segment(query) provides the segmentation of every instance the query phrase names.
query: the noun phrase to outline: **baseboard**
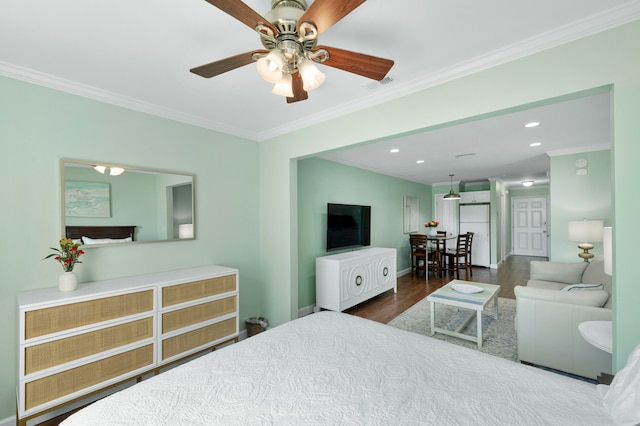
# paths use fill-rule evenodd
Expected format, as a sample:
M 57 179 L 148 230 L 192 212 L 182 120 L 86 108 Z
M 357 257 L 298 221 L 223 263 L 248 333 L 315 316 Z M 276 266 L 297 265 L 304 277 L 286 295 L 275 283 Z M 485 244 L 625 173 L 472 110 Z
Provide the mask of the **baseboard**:
M 399 277 L 410 274 L 411 272 L 411 268 L 408 268 L 401 271 L 398 271 L 397 277 Z
M 310 305 L 299 309 L 298 312 L 298 318 L 300 318 L 310 314 L 314 312 L 315 305 Z
M 0 426 L 15 426 L 16 424 L 16 418 L 15 416 L 11 416 L 11 417 L 4 419 L 0 420 Z

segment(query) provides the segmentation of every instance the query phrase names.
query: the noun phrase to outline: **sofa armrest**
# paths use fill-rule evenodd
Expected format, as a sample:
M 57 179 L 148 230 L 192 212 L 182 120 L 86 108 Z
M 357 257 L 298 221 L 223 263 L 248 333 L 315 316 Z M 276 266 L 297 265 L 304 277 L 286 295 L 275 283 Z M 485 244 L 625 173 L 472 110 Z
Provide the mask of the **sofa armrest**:
M 562 291 L 530 288 L 515 286 L 517 305 L 517 319 L 516 323 L 518 354 L 520 360 L 595 379 L 601 372 L 612 373 L 612 359 L 611 355 L 589 344 L 579 333 L 578 324 L 588 321 L 610 321 L 612 317 L 611 309 L 564 302 L 560 298 L 567 297 Z M 595 291 L 580 291 L 570 295 L 574 302 L 585 293 L 591 293 Z

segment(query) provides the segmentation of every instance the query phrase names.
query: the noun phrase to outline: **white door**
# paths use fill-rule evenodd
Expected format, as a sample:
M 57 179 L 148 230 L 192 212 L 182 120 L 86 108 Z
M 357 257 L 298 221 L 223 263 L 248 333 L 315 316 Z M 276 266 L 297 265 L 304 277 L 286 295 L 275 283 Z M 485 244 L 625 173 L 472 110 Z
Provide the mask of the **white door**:
M 548 257 L 548 235 L 547 212 L 547 197 L 513 197 L 512 202 L 512 254 L 517 255 Z
M 443 197 L 447 194 L 434 194 L 434 216 L 433 220 L 439 221 L 438 231 L 447 231 L 447 235 L 458 235 L 458 202 L 454 200 L 444 200 Z M 447 249 L 452 244 L 456 245 L 447 240 Z

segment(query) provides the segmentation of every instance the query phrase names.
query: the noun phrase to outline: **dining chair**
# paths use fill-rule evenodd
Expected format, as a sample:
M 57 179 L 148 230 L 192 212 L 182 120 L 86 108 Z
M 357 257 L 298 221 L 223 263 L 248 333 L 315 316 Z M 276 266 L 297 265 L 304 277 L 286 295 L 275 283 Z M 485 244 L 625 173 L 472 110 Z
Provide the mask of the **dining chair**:
M 438 261 L 437 270 L 433 272 L 440 275 L 442 269 L 442 265 L 446 260 L 444 256 L 447 249 L 447 241 L 443 239 L 436 242 L 432 240 L 433 246 L 432 248 L 434 249 L 436 253 L 439 253 L 439 257 Z M 445 231 L 438 230 L 436 234 L 439 237 L 447 237 L 447 232 Z
M 425 274 L 428 274 L 427 257 L 427 236 L 423 234 L 410 234 L 410 260 L 411 270 L 412 276 L 415 271 L 425 270 Z
M 469 262 L 469 237 L 468 232 L 464 234 L 459 234 L 457 238 L 456 248 L 445 251 L 445 255 L 446 261 L 444 265 L 443 270 L 454 273 L 455 271 L 456 279 L 460 279 L 460 270 L 464 268 L 465 274 L 465 279 L 469 279 L 471 272 L 470 273 L 471 266 Z
M 472 246 L 474 234 L 474 232 L 469 231 L 468 233 L 467 231 L 468 239 L 468 249 L 467 247 L 468 257 L 467 262 L 469 266 L 470 276 L 473 277 L 473 273 L 472 252 Z

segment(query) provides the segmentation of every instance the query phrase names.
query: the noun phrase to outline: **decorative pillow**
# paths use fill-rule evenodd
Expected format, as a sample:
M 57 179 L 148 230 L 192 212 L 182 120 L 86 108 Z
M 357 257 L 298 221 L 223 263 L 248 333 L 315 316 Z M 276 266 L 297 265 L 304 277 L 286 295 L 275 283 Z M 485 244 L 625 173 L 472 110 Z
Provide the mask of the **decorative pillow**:
M 590 264 L 586 262 L 557 262 L 535 261 L 530 261 L 530 278 L 536 280 L 540 280 L 564 283 L 569 284 L 578 284 L 582 282 L 582 278 L 585 268 Z
M 132 238 L 130 237 L 123 238 L 119 239 L 106 238 L 96 239 L 84 236 L 83 235 L 82 240 L 85 245 L 100 244 L 121 243 L 132 242 Z
M 603 402 L 616 424 L 625 425 L 636 425 L 640 423 L 640 344 L 632 352 L 629 357 L 626 366 L 617 373 L 608 389 L 603 392 Z M 598 387 L 600 391 L 608 387 L 600 385 Z
M 572 284 L 570 285 L 565 286 L 560 290 L 563 291 L 570 291 L 591 290 L 604 290 L 604 285 L 602 284 Z

